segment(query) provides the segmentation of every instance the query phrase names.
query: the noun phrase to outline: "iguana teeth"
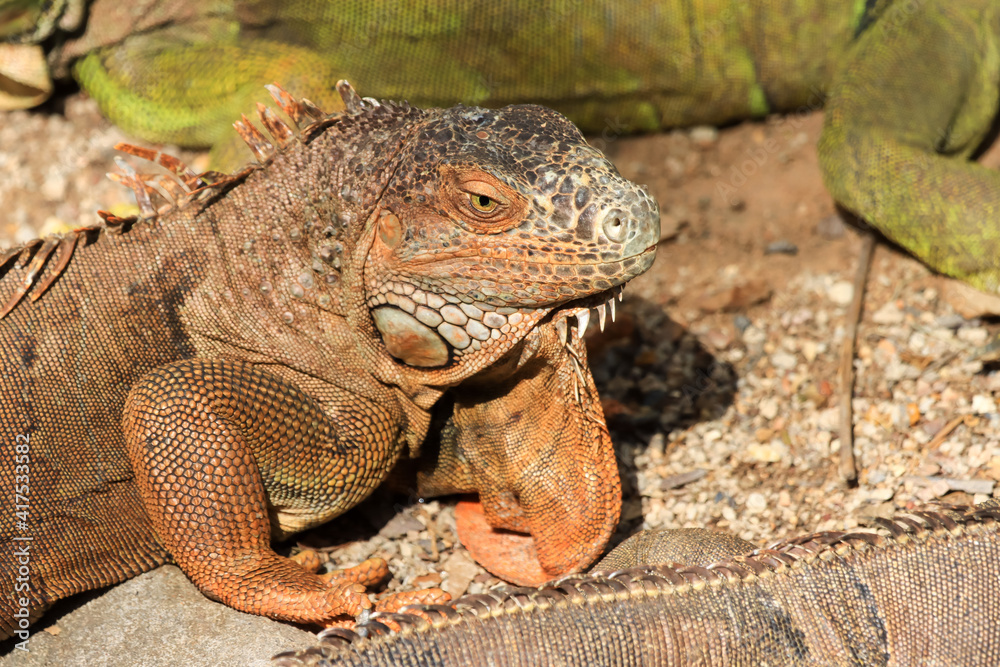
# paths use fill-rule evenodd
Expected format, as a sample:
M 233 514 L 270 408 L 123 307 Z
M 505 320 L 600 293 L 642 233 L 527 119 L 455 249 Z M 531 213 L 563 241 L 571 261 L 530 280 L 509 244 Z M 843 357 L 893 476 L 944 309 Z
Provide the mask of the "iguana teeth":
M 615 321 L 616 313 L 615 301 L 614 298 L 611 298 L 608 303 L 610 307 L 610 316 L 613 323 Z
M 605 304 L 603 303 L 598 306 L 594 307 L 598 314 L 600 331 L 603 332 L 605 328 L 606 320 L 606 311 Z
M 559 336 L 560 342 L 569 342 L 568 335 L 568 328 L 565 317 L 557 320 L 555 324 Z
M 624 286 L 620 286 L 618 294 L 618 299 L 620 302 L 623 301 L 624 290 Z
M 589 324 L 590 313 L 589 309 L 581 309 L 576 313 L 577 321 L 577 327 L 576 334 L 578 339 L 582 339 L 583 336 Z

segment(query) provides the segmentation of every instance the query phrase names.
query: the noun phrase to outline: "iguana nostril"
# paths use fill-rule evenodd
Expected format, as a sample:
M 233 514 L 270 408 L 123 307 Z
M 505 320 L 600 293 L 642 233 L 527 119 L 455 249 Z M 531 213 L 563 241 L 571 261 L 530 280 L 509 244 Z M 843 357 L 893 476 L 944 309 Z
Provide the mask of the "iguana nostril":
M 625 238 L 628 226 L 625 214 L 619 210 L 611 210 L 605 217 L 603 225 L 604 232 L 608 239 L 615 242 L 622 242 Z

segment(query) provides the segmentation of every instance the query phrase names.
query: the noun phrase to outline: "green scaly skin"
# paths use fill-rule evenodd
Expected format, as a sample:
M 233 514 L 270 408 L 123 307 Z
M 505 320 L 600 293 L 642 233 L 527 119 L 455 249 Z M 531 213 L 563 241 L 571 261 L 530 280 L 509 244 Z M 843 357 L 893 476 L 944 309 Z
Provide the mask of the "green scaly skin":
M 935 0 L 921 3 L 915 12 L 909 3 L 881 4 L 879 18 L 860 34 L 832 83 L 819 151 L 825 182 L 835 199 L 938 272 L 961 279 L 979 289 L 996 293 L 1000 285 L 1000 174 L 971 161 L 988 136 L 1000 102 L 1000 7 L 987 0 L 969 0 L 959 3 Z
M 585 130 L 608 137 L 694 123 L 718 124 L 779 111 L 814 108 L 829 94 L 829 113 L 819 152 L 826 182 L 836 199 L 935 270 L 992 293 L 1000 287 L 997 175 L 970 162 L 996 116 L 999 29 L 996 8 L 987 0 L 906 2 L 881 0 L 866 11 L 866 0 L 840 1 L 643 0 L 627 6 L 599 1 L 553 0 L 540 11 L 525 0 L 490 3 L 437 2 L 418 7 L 391 2 L 341 3 L 301 0 L 285 3 L 204 2 L 151 0 L 125 7 L 113 0 L 95 0 L 83 34 L 54 40 L 58 47 L 48 56 L 57 74 L 70 71 L 117 125 L 147 140 L 215 148 L 214 165 L 230 170 L 246 159 L 229 125 L 232 118 L 260 102 L 260 84 L 276 80 L 325 107 L 333 102 L 332 82 L 344 76 L 361 82 L 377 98 L 408 99 L 422 105 L 540 103 L 556 108 Z M 10 42 L 48 34 L 59 18 L 51 5 L 36 21 L 47 29 L 30 31 L 24 24 L 36 1 L 0 0 L 0 32 Z

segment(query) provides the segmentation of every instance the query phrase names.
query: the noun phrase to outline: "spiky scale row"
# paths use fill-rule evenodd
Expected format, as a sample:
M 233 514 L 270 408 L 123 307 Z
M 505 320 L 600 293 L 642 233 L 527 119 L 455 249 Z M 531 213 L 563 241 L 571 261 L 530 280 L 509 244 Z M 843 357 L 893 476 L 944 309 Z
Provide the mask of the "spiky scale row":
M 506 646 L 507 653 L 491 654 L 499 664 L 550 664 L 544 659 L 558 652 L 534 647 L 534 640 L 557 646 L 566 638 L 552 636 L 554 625 L 548 615 L 561 609 L 585 627 L 590 649 L 581 652 L 604 657 L 622 654 L 622 647 L 609 645 L 622 637 L 615 628 L 595 628 L 587 622 L 589 606 L 633 602 L 638 605 L 658 605 L 657 599 L 701 594 L 706 588 L 716 589 L 715 596 L 743 590 L 741 584 L 761 581 L 818 565 L 819 561 L 839 560 L 849 567 L 865 558 L 872 558 L 897 546 L 927 544 L 932 537 L 958 539 L 964 535 L 994 540 L 1000 512 L 995 502 L 984 507 L 972 508 L 945 506 L 940 510 L 916 510 L 890 519 L 878 518 L 871 522 L 885 534 L 864 531 L 811 533 L 705 567 L 650 565 L 611 572 L 567 576 L 538 588 L 501 587 L 490 594 L 464 596 L 447 605 L 414 605 L 394 614 L 374 613 L 352 631 L 340 627 L 320 633 L 316 647 L 275 656 L 275 664 L 284 667 L 318 664 L 382 664 L 388 656 L 407 656 L 410 664 L 433 665 L 449 663 L 445 657 L 464 645 L 502 636 L 516 639 Z M 752 627 L 739 626 L 759 611 L 742 605 L 749 599 L 759 605 L 777 605 L 776 601 L 761 592 L 760 597 L 732 597 L 731 613 L 737 634 L 748 633 L 753 642 Z M 682 615 L 699 605 L 677 605 L 676 627 L 657 626 L 655 632 L 666 636 L 690 634 L 698 622 Z M 486 632 L 485 627 L 510 623 L 511 634 Z M 941 574 L 955 578 L 952 585 L 961 586 L 969 582 L 950 571 Z M 490 653 L 485 646 L 469 646 L 470 655 Z M 904 646 L 895 653 L 897 661 L 907 657 Z M 813 599 L 813 591 L 802 591 L 802 599 Z M 647 617 L 632 614 L 624 624 Z M 800 577 L 798 585 L 815 580 Z M 701 655 L 691 643 L 691 655 Z M 571 664 L 561 654 L 559 664 Z M 812 632 L 813 628 L 801 627 L 801 631 Z
M 274 145 L 245 117 L 233 124 L 259 163 L 233 174 L 222 174 L 212 171 L 199 174 L 178 158 L 156 150 L 125 143 L 116 143 L 116 150 L 161 166 L 173 176 L 173 180 L 163 178 L 163 174 L 138 172 L 129 164 L 116 156 L 115 163 L 119 171 L 106 174 L 110 179 L 131 189 L 140 210 L 139 217 L 122 218 L 105 211 L 97 212 L 103 223 L 79 228 L 67 233 L 30 241 L 0 254 L 0 270 L 13 258 L 19 256 L 16 269 L 28 268 L 17 289 L 0 308 L 0 320 L 7 316 L 31 289 L 42 272 L 53 251 L 58 247 L 58 260 L 46 278 L 31 295 L 31 301 L 37 301 L 65 270 L 81 237 L 90 232 L 120 233 L 125 224 L 139 220 L 152 220 L 169 211 L 183 207 L 204 193 L 238 181 L 273 157 L 276 143 L 279 149 L 294 139 L 299 139 L 330 117 L 307 99 L 296 100 L 277 84 L 268 84 L 266 88 L 280 108 L 293 122 L 299 132 L 295 132 L 266 106 L 257 104 L 258 117 L 274 141 Z M 340 81 L 338 88 L 350 113 L 359 113 L 365 104 L 347 81 Z M 167 199 L 167 206 L 158 208 L 153 205 L 153 193 Z

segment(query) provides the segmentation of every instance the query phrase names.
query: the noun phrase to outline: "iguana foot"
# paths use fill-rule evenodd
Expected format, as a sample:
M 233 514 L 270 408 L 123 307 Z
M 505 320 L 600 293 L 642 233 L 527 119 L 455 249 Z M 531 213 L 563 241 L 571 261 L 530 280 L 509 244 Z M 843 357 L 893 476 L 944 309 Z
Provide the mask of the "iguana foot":
M 314 573 L 320 570 L 323 564 L 323 560 L 315 549 L 305 548 L 300 551 L 289 556 L 289 559 L 298 564 L 308 571 Z
M 357 583 L 369 588 L 391 575 L 386 560 L 379 558 L 371 558 L 356 566 L 320 575 L 320 578 L 332 583 Z M 439 588 L 416 589 L 384 595 L 375 601 L 374 611 L 394 613 L 406 606 L 415 604 L 424 605 L 442 604 L 451 601 L 451 595 Z M 322 560 L 317 551 L 310 549 L 304 549 L 290 558 L 311 571 L 318 571 L 322 565 Z M 337 621 L 324 625 L 328 627 L 353 627 L 353 621 Z
M 461 543 L 470 553 L 475 560 L 496 576 L 513 583 L 526 586 L 536 586 L 552 579 L 551 575 L 546 574 L 538 558 L 534 539 L 531 535 L 495 530 L 488 523 L 481 503 L 472 501 L 459 501 L 455 507 L 456 527 Z

